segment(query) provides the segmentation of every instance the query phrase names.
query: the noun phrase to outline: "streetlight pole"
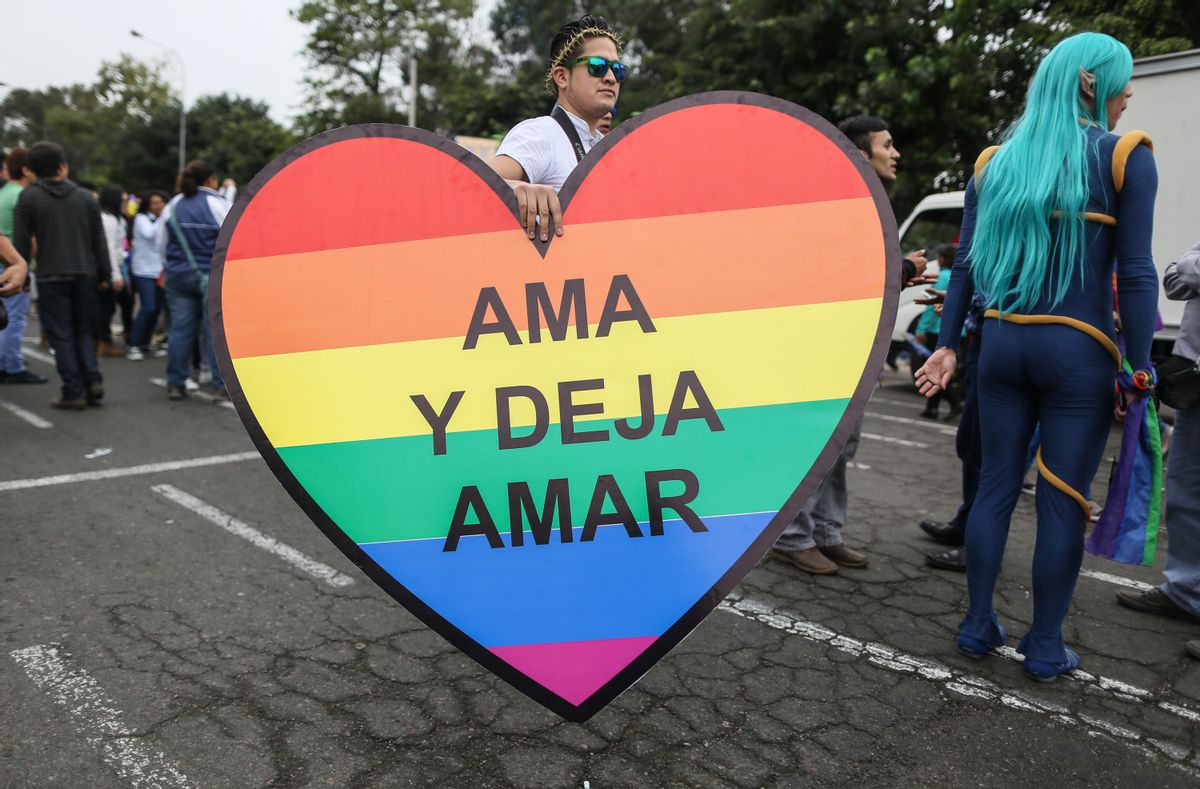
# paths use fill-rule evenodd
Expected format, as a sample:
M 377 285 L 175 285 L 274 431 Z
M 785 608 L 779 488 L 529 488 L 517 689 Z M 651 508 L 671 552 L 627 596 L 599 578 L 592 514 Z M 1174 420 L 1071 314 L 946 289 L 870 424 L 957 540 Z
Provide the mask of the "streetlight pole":
M 148 42 L 161 48 L 176 59 L 180 70 L 180 113 L 179 136 L 179 162 L 178 171 L 182 172 L 186 164 L 186 122 L 187 116 L 185 95 L 186 87 L 186 76 L 183 58 L 178 51 L 168 45 L 144 35 L 138 31 L 130 29 L 130 35 Z

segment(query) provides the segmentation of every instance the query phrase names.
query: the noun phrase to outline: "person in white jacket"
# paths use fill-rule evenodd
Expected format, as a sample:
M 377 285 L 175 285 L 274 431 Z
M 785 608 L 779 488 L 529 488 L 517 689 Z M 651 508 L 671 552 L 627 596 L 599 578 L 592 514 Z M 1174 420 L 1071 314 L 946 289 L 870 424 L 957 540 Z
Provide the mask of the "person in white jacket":
M 133 220 L 133 237 L 131 257 L 131 286 L 137 297 L 138 309 L 127 345 L 126 357 L 133 361 L 142 361 L 150 348 L 152 335 L 165 301 L 162 285 L 158 282 L 164 266 L 156 241 L 159 220 L 168 200 L 166 193 L 158 190 L 151 190 L 142 196 L 138 211 Z M 163 351 L 157 350 L 154 355 L 165 355 Z
M 122 305 L 122 315 L 126 338 L 129 330 L 129 322 L 126 318 L 131 311 L 128 302 L 122 263 L 125 257 L 126 221 L 121 214 L 124 194 L 120 187 L 110 185 L 103 188 L 99 196 L 102 223 L 112 270 L 112 287 L 99 290 L 95 334 L 98 355 L 109 357 L 124 355 L 114 346 L 111 325 L 112 316 L 118 304 Z

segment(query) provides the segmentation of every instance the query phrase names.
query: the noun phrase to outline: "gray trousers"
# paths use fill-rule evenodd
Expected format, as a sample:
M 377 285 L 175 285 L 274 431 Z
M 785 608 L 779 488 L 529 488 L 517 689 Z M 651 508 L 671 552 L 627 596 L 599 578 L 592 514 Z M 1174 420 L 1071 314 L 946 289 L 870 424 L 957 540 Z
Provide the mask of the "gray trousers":
M 800 551 L 819 546 L 831 546 L 844 543 L 841 533 L 847 518 L 848 494 L 846 474 L 848 464 L 853 460 L 861 440 L 861 420 L 855 426 L 841 453 L 830 472 L 794 519 L 784 530 L 774 546 L 779 550 Z
M 1166 487 L 1166 500 L 1167 556 L 1164 569 L 1165 582 L 1160 589 L 1173 601 L 1187 611 L 1200 617 L 1200 403 L 1176 413 L 1168 463 Z

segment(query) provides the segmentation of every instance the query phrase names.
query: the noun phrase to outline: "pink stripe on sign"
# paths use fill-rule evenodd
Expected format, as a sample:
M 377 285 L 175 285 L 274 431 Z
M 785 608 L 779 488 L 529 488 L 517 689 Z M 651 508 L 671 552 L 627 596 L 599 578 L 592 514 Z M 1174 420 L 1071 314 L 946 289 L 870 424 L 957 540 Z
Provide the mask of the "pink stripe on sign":
M 490 651 L 526 675 L 572 704 L 579 705 L 622 670 L 655 641 L 658 636 L 495 647 L 489 647 Z

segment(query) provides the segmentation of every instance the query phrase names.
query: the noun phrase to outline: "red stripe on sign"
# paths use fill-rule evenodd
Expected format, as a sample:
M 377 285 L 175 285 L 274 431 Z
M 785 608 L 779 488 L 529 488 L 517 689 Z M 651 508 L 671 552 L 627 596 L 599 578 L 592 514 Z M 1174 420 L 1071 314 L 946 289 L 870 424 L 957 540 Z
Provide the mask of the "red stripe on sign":
M 770 109 L 748 105 L 714 104 L 678 110 L 633 130 L 607 152 L 571 199 L 564 218 L 565 224 L 584 223 L 828 201 L 871 196 L 869 189 L 855 165 L 835 143 L 801 119 Z M 773 236 L 773 228 L 747 226 L 746 235 Z
M 284 167 L 258 191 L 239 220 L 225 260 L 232 260 L 482 233 L 518 228 L 510 207 L 475 172 L 454 157 L 425 144 L 392 138 L 363 138 L 334 143 L 307 154 Z M 344 272 L 327 272 L 330 277 L 346 276 Z M 463 151 L 463 157 L 475 156 Z

